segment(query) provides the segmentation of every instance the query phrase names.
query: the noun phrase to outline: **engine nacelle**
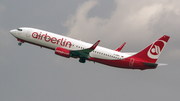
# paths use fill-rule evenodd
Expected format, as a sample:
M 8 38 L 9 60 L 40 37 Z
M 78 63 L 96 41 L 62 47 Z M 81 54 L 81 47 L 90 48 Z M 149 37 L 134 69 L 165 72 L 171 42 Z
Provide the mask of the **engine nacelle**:
M 55 51 L 55 54 L 58 55 L 68 58 L 70 57 L 70 51 L 66 49 L 59 47 L 57 47 Z

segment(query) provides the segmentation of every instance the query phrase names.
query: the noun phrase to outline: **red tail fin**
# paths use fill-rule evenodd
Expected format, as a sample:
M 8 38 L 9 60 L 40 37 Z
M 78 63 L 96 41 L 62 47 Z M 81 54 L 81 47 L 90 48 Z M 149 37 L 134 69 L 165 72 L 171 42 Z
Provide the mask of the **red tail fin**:
M 170 37 L 170 36 L 165 35 L 163 36 L 159 39 L 147 47 L 143 50 L 131 57 L 137 58 L 143 60 L 147 62 L 154 63 L 156 62 L 163 49 L 168 41 Z

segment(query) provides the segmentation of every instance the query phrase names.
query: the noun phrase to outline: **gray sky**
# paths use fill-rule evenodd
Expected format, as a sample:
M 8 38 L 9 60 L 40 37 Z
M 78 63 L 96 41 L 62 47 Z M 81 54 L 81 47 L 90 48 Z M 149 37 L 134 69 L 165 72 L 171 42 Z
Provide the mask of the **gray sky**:
M 97 0 L 51 0 L 47 1 L 41 0 L 0 0 L 0 31 L 1 35 L 0 52 L 0 100 L 3 101 L 65 101 L 133 101 L 180 101 L 180 78 L 179 74 L 180 70 L 179 64 L 180 56 L 179 40 L 180 36 L 180 1 L 178 0 Z M 18 43 L 14 37 L 8 33 L 10 30 L 19 27 L 32 27 L 42 29 L 88 42 L 93 43 L 100 39 L 101 41 L 100 45 L 111 49 L 115 49 L 124 42 L 128 42 L 122 51 L 136 52 L 141 50 L 163 35 L 169 35 L 171 37 L 169 42 L 163 51 L 158 61 L 160 63 L 168 63 L 168 66 L 160 67 L 153 70 L 144 70 L 146 71 L 120 69 L 111 67 L 96 63 L 88 62 L 84 64 L 80 64 L 77 59 L 68 59 L 55 55 L 54 51 L 25 43 L 20 47 L 16 44 Z

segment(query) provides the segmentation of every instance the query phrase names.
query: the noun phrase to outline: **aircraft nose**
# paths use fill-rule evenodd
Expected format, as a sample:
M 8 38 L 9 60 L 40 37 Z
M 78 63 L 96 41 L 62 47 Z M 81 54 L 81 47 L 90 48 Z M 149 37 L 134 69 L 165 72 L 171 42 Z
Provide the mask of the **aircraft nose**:
M 10 34 L 15 35 L 16 34 L 16 30 L 14 29 L 10 31 Z

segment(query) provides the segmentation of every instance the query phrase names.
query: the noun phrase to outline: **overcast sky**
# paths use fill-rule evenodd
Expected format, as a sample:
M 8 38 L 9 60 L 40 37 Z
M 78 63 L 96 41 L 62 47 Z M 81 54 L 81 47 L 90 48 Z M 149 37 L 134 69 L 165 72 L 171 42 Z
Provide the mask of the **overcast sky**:
M 179 65 L 180 55 L 180 27 L 180 0 L 45 0 L 1 0 L 0 3 L 0 48 L 0 100 L 3 101 L 180 101 L 180 69 Z M 166 63 L 169 65 L 152 70 L 147 70 L 143 71 L 139 70 L 131 70 L 112 67 L 88 61 L 84 64 L 79 63 L 78 59 L 68 59 L 55 55 L 53 51 L 26 43 L 19 47 L 17 40 L 8 32 L 12 29 L 20 27 L 29 27 L 38 28 L 88 42 L 93 43 L 100 39 L 101 41 L 99 45 L 105 47 L 112 49 L 115 49 L 124 42 L 127 43 L 122 51 L 125 52 L 138 52 L 159 38 L 163 35 L 169 35 L 171 38 L 162 53 L 158 61 L 160 63 Z

